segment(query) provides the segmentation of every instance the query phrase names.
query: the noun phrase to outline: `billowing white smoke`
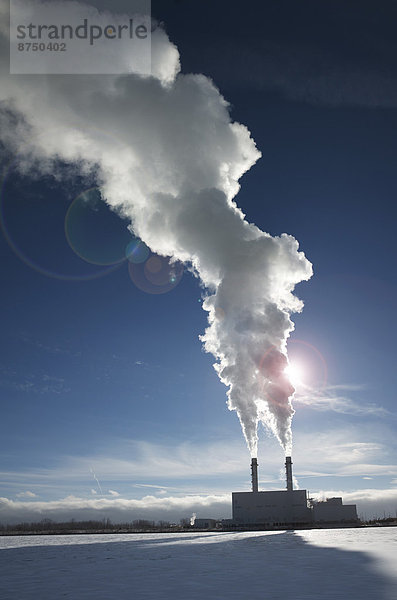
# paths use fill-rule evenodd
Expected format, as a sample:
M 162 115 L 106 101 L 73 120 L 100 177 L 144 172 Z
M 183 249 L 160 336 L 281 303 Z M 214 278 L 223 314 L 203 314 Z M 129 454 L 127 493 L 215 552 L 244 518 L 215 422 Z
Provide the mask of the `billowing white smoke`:
M 209 325 L 202 338 L 206 350 L 216 357 L 215 368 L 221 380 L 228 388 L 228 407 L 237 411 L 252 457 L 257 455 L 257 427 L 260 420 L 272 431 L 289 454 L 291 449 L 292 387 L 284 372 L 287 363 L 286 341 L 293 328 L 290 313 L 302 310 L 302 302 L 293 295 L 294 285 L 311 277 L 312 268 L 293 237 L 284 234 L 279 237 L 272 237 L 247 221 L 233 200 L 239 189 L 238 179 L 261 157 L 245 126 L 230 121 L 228 105 L 211 80 L 202 75 L 184 75 L 179 72 L 179 53 L 160 28 L 153 33 L 153 77 L 132 76 L 8 76 L 8 64 L 2 64 L 0 99 L 23 116 L 28 128 L 20 127 L 16 146 L 22 161 L 32 156 L 48 166 L 50 160 L 58 158 L 78 164 L 82 170 L 96 167 L 103 196 L 109 205 L 130 219 L 133 231 L 155 252 L 190 264 L 206 290 L 203 307 L 208 313 Z

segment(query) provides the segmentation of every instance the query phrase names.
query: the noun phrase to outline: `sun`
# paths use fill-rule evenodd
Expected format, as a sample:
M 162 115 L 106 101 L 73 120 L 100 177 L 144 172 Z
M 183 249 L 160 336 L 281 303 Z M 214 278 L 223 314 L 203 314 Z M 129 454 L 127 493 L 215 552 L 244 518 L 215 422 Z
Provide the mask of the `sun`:
M 292 384 L 296 387 L 304 384 L 305 376 L 305 372 L 303 366 L 298 363 L 294 362 L 290 362 L 284 370 L 284 372 L 287 376 Z

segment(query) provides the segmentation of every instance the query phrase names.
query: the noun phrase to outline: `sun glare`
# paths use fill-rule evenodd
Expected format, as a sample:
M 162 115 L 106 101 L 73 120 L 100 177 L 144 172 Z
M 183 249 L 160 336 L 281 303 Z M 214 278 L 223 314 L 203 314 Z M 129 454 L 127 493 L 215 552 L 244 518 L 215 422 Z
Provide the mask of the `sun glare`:
M 305 374 L 304 370 L 300 364 L 294 363 L 289 363 L 287 367 L 286 367 L 284 371 L 288 377 L 291 382 L 295 387 L 304 384 Z

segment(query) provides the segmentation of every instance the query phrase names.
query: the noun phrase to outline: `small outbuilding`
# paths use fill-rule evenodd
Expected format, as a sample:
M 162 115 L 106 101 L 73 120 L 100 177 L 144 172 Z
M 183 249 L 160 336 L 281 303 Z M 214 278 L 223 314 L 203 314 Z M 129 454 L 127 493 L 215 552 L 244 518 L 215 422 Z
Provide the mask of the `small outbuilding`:
M 196 518 L 194 522 L 194 523 L 193 527 L 199 529 L 213 529 L 216 527 L 217 521 L 216 519 L 208 518 Z

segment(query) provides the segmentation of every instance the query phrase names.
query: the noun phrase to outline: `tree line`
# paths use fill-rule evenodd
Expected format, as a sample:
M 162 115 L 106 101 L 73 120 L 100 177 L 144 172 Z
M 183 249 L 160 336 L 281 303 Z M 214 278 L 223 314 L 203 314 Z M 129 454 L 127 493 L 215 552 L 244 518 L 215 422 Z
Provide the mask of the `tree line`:
M 57 533 L 80 532 L 124 532 L 161 531 L 182 530 L 190 527 L 189 519 L 181 519 L 180 524 L 171 523 L 167 521 L 154 521 L 142 519 L 137 519 L 130 522 L 120 523 L 114 524 L 108 517 L 101 520 L 83 520 L 79 521 L 74 519 L 62 522 L 53 521 L 52 519 L 45 518 L 38 522 L 23 522 L 15 524 L 0 524 L 0 534 L 17 533 Z

